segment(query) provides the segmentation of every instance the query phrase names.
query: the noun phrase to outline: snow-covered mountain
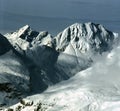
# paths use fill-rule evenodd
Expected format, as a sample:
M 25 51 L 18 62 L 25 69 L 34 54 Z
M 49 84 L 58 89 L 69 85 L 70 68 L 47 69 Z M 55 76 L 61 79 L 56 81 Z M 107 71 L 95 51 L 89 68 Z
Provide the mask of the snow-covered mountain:
M 109 51 L 112 49 L 113 45 L 116 40 L 118 36 L 117 33 L 114 33 L 104 28 L 105 27 L 99 24 L 95 24 L 90 22 L 89 23 L 79 24 L 81 23 L 76 23 L 68 27 L 57 35 L 57 36 L 53 38 L 53 41 L 55 48 L 60 54 L 58 58 L 59 61 L 61 61 L 57 64 L 60 64 L 60 69 L 66 72 L 69 71 L 69 76 L 73 75 L 79 71 L 85 69 L 91 65 L 91 64 L 94 60 L 95 56 L 103 53 L 104 52 Z M 69 70 L 65 67 L 68 66 Z M 70 65 L 66 65 L 65 63 L 69 64 Z M 61 62 L 62 60 L 62 64 Z
M 113 41 L 115 36 L 114 36 L 115 34 L 110 31 L 109 31 L 103 27 L 103 26 L 99 24 L 95 24 L 90 22 L 90 23 L 81 24 L 77 23 L 74 24 L 67 28 L 56 36 L 55 39 L 56 50 L 61 51 L 65 53 L 71 54 L 72 55 L 79 56 L 83 54 L 87 54 L 88 57 L 88 53 L 92 53 L 93 54 L 97 53 L 101 53 L 108 50 L 113 46 L 111 45 Z
M 31 74 L 31 80 L 32 84 L 34 84 L 38 86 L 41 84 L 41 90 L 44 90 L 48 86 L 50 85 L 61 81 L 67 79 L 72 76 L 79 71 L 80 71 L 89 67 L 93 60 L 92 56 L 93 57 L 97 54 L 101 53 L 105 51 L 109 51 L 112 47 L 113 42 L 116 37 L 115 33 L 112 33 L 112 32 L 105 29 L 102 25 L 91 23 L 79 24 L 77 23 L 72 25 L 67 28 L 62 32 L 55 37 L 52 37 L 49 33 L 45 31 L 41 32 L 34 31 L 27 25 L 21 28 L 17 31 L 10 34 L 6 34 L 5 36 L 9 41 L 12 45 L 15 50 L 15 52 L 27 62 L 27 65 L 30 71 L 30 73 L 35 73 L 33 74 L 35 75 Z M 36 78 L 41 78 L 40 82 L 35 83 L 34 79 L 38 79 Z M 33 85 L 32 90 L 34 87 Z
M 0 35 L 0 51 L 1 57 L 0 55 L 1 65 L 1 74 L 0 78 L 3 82 L 7 83 L 7 88 L 12 85 L 12 86 L 19 90 L 13 90 L 15 93 L 20 92 L 21 94 L 19 98 L 22 98 L 22 96 L 27 96 L 26 91 L 30 95 L 32 92 L 33 97 L 30 97 L 30 101 L 22 100 L 20 104 L 21 109 L 33 111 L 34 108 L 41 107 L 37 109 L 40 110 L 44 103 L 48 102 L 46 107 L 51 111 L 56 111 L 61 110 L 62 111 L 74 110 L 78 111 L 79 109 L 82 111 L 91 111 L 93 110 L 84 109 L 83 107 L 90 104 L 93 99 L 95 99 L 94 94 L 89 91 L 85 90 L 86 93 L 82 92 L 82 87 L 87 83 L 85 78 L 82 79 L 82 72 L 84 69 L 86 74 L 86 78 L 88 73 L 88 79 L 89 77 L 89 73 L 86 71 L 95 67 L 91 65 L 96 62 L 96 58 L 101 57 L 106 52 L 110 52 L 112 49 L 115 41 L 118 41 L 118 34 L 110 31 L 106 29 L 100 24 L 88 23 L 83 24 L 75 23 L 67 28 L 56 36 L 54 37 L 46 31 L 38 32 L 33 30 L 27 25 L 14 32 L 3 35 Z M 80 94 L 85 95 L 85 98 L 81 98 L 85 101 L 83 106 L 81 100 L 81 107 L 75 105 L 78 101 Z M 6 101 L 7 101 L 6 96 L 2 96 L 1 103 L 3 105 L 5 101 L 9 105 Z M 1 89 L 2 95 L 10 95 L 10 93 L 2 90 Z M 64 104 L 60 105 L 59 99 L 62 102 L 61 100 L 66 101 Z M 25 104 L 32 107 L 26 107 L 31 109 L 26 109 Z M 34 97 L 41 98 L 34 101 Z M 10 102 L 12 99 L 14 104 L 16 100 L 10 98 Z M 67 103 L 67 99 L 70 99 L 70 104 Z M 87 101 L 87 96 L 90 96 L 89 101 Z M 38 95 L 33 95 L 37 93 L 42 93 Z M 75 101 L 70 98 L 74 98 L 75 93 Z M 90 77 L 95 76 L 92 73 Z M 66 82 L 58 83 L 64 80 Z M 36 105 L 38 106 L 33 107 L 33 101 L 35 106 Z M 87 89 L 91 87 L 88 85 Z M 10 76 L 14 74 L 14 77 Z M 14 107 L 20 107 L 18 105 Z M 64 109 L 65 106 L 68 109 Z M 18 99 L 17 97 L 14 99 Z M 41 100 L 42 102 L 38 102 Z M 44 93 L 41 92 L 45 91 Z M 85 94 L 90 93 L 87 95 Z M 58 102 L 59 104 L 55 103 Z M 75 81 L 70 81 L 73 80 Z M 58 95 L 58 100 L 57 98 Z

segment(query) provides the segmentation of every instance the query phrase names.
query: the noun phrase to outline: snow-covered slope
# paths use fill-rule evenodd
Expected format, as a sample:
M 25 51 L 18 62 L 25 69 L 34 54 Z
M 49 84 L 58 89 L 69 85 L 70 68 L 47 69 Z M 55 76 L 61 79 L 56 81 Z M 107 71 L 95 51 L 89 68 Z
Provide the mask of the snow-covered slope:
M 7 105 L 8 106 L 14 104 L 25 95 L 25 93 L 30 91 L 29 87 L 30 83 L 30 78 L 28 70 L 25 65 L 21 59 L 16 56 L 12 51 L 10 51 L 6 53 L 5 54 L 0 56 L 0 107 L 3 107 Z
M 20 111 L 42 111 L 91 111 L 120 111 L 120 84 L 119 86 L 120 80 L 120 74 L 119 76 L 120 68 L 120 45 L 119 45 L 109 53 L 105 53 L 104 55 L 97 58 L 96 63 L 95 63 L 89 68 L 83 71 L 79 72 L 73 77 L 68 80 L 62 82 L 53 86 L 48 88 L 44 93 L 30 96 L 24 99 L 19 103 L 11 107 L 14 111 L 20 107 Z

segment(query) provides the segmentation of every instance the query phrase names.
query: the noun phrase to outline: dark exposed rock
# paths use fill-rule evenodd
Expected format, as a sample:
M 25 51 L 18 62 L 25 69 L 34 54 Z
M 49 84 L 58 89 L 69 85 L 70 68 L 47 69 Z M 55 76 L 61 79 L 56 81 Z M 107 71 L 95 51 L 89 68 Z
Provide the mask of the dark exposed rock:
M 0 87 L 0 91 L 10 92 L 13 91 L 13 90 L 10 83 L 4 83 L 2 84 L 1 82 Z
M 23 98 L 20 102 L 22 105 L 27 106 L 32 106 L 33 105 L 33 101 L 24 99 Z
M 0 55 L 1 55 L 9 51 L 12 47 L 8 40 L 2 35 L 0 33 Z

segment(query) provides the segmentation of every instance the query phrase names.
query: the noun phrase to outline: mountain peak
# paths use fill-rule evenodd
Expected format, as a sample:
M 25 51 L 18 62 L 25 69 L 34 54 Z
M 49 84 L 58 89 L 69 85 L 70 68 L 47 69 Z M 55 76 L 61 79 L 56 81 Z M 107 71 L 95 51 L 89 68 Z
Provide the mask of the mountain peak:
M 27 23 L 26 25 L 20 28 L 20 30 L 23 30 L 30 29 L 30 27 Z
M 74 53 L 76 53 L 76 51 L 83 54 L 83 53 L 87 52 L 91 52 L 92 51 L 96 53 L 96 52 L 101 53 L 109 49 L 113 45 L 111 45 L 113 41 L 117 35 L 118 34 L 112 33 L 114 32 L 109 31 L 102 26 L 103 25 L 92 23 L 93 22 L 89 22 L 87 23 L 76 23 L 68 27 L 56 36 L 54 41 L 55 41 L 56 46 L 56 50 L 60 51 L 61 53 L 61 51 L 66 53 L 74 55 L 72 51 L 71 53 L 71 49 L 73 49 Z

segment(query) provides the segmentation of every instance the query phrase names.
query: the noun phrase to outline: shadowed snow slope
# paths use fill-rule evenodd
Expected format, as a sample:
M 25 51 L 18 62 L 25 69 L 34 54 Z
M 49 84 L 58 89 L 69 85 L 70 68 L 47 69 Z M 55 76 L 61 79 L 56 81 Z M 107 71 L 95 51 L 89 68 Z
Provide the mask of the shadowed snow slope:
M 4 36 L 0 34 L 0 107 L 1 107 L 5 105 L 9 105 L 17 102 L 16 101 L 21 95 L 22 97 L 22 94 L 28 91 L 29 91 L 29 73 L 27 69 L 26 68 L 26 67 L 21 59 L 14 54 L 12 50 L 13 50 L 12 46 L 9 42 Z
M 0 107 L 7 105 L 11 105 L 16 103 L 16 100 L 17 102 L 19 97 L 19 99 L 26 93 L 24 92 L 29 92 L 29 83 L 30 85 L 29 80 L 30 80 L 29 73 L 26 67 L 22 61 L 11 51 L 8 52 L 4 54 L 5 55 L 0 56 Z

